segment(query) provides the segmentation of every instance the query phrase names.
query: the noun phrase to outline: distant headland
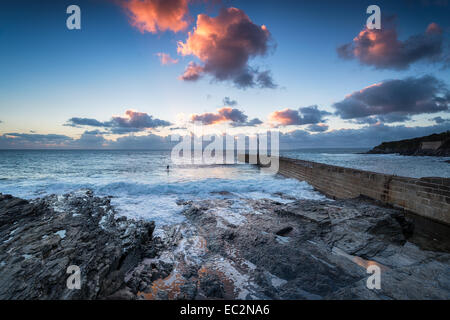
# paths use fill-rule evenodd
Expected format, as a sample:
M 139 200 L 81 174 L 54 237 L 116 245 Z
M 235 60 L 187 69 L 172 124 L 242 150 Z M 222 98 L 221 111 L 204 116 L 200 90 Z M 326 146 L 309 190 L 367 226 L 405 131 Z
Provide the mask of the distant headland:
M 450 130 L 439 134 L 433 134 L 428 136 L 405 140 L 389 142 L 384 142 L 366 153 L 370 154 L 388 154 L 397 153 L 402 155 L 415 156 L 435 156 L 450 157 Z

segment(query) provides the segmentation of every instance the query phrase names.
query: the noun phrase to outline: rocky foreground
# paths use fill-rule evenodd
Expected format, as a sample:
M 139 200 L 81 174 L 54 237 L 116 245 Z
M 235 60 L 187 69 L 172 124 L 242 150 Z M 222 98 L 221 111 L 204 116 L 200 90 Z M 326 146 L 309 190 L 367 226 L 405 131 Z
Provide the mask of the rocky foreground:
M 0 299 L 99 299 L 107 297 L 123 287 L 125 273 L 143 258 L 145 249 L 152 238 L 155 223 L 130 221 L 125 218 L 116 216 L 114 209 L 110 206 L 110 199 L 94 197 L 91 191 L 61 196 L 51 196 L 30 202 L 22 199 L 0 194 Z M 67 286 L 67 280 L 71 274 L 67 274 L 67 268 L 72 265 L 79 266 L 81 273 L 81 289 L 69 290 Z
M 154 230 L 154 223 L 131 221 L 117 215 L 107 198 L 98 198 L 87 192 L 58 197 L 52 196 L 30 202 L 8 196 L 0 196 L 0 298 L 5 299 L 291 299 L 450 299 L 450 240 L 435 234 L 422 234 L 421 226 L 398 210 L 382 207 L 366 199 L 333 201 L 294 200 L 278 195 L 281 201 L 240 199 L 235 196 L 224 193 L 221 199 L 179 202 L 186 219 L 184 223 Z M 69 290 L 66 286 L 68 265 L 78 265 L 81 270 L 81 290 Z M 368 289 L 366 283 L 369 275 L 365 269 L 374 263 L 381 269 L 381 289 Z M 439 234 L 450 234 L 444 226 Z

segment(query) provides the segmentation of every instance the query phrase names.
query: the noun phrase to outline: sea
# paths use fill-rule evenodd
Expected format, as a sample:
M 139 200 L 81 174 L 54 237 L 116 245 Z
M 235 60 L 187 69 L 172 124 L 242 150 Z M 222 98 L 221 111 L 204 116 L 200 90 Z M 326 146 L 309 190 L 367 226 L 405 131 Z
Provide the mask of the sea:
M 61 195 L 67 193 L 87 189 L 93 190 L 97 196 L 111 196 L 111 202 L 116 208 L 119 214 L 135 219 L 153 220 L 160 226 L 183 222 L 182 207 L 177 204 L 181 201 L 228 198 L 243 199 L 259 199 L 266 198 L 284 202 L 294 199 L 326 199 L 323 195 L 313 189 L 308 183 L 286 178 L 248 164 L 238 163 L 231 165 L 177 165 L 171 162 L 170 151 L 90 150 L 0 150 L 0 193 L 31 199 L 39 198 L 51 194 Z M 383 173 L 414 177 L 450 177 L 450 164 L 445 162 L 448 158 L 424 157 L 411 157 L 396 155 L 376 155 L 360 154 L 367 149 L 304 149 L 281 152 L 282 156 Z

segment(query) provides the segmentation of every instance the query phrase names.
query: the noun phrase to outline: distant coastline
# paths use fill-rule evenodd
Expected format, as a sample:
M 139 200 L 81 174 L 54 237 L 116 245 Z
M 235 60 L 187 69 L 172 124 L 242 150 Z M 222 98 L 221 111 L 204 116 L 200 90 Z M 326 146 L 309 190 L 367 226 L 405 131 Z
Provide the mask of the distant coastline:
M 384 142 L 366 153 L 368 154 L 390 154 L 397 153 L 401 155 L 412 156 L 427 156 L 450 157 L 450 130 L 439 134 L 433 134 L 428 136 L 411 139 L 388 142 Z

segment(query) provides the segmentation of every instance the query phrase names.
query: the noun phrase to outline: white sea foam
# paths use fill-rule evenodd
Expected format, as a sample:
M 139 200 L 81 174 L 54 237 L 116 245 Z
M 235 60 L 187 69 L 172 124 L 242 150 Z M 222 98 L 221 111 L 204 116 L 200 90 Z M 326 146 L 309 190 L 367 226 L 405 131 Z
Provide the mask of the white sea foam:
M 92 189 L 97 196 L 113 196 L 111 202 L 118 209 L 119 213 L 131 218 L 155 220 L 158 225 L 179 223 L 184 220 L 181 209 L 176 203 L 180 200 L 230 199 L 270 199 L 281 202 L 288 202 L 292 199 L 322 199 L 323 196 L 306 183 L 261 172 L 257 167 L 245 164 L 235 165 L 187 166 L 173 166 L 170 162 L 170 154 L 158 152 L 122 151 L 59 151 L 19 152 L 7 151 L 0 158 L 0 170 L 9 179 L 0 181 L 0 192 L 24 198 L 30 199 L 52 194 L 60 195 L 79 190 Z M 242 202 L 236 201 L 231 209 L 237 212 L 247 209 L 239 207 Z M 172 165 L 170 172 L 165 171 L 166 164 Z

